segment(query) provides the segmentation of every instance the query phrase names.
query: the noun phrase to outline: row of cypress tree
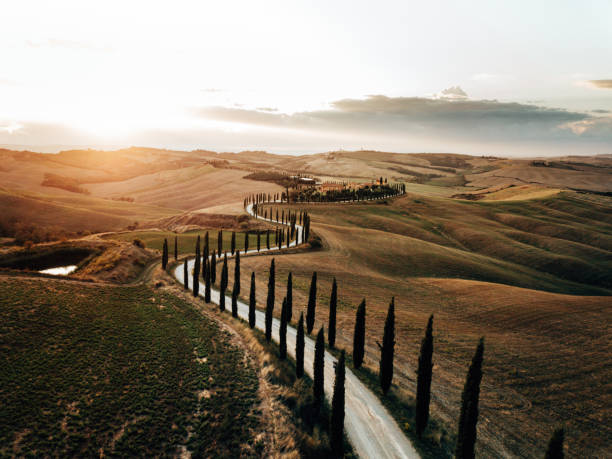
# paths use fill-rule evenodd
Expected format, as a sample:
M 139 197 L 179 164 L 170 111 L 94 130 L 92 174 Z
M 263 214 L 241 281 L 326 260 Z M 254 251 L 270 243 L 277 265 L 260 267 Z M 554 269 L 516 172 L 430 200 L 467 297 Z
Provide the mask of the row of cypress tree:
M 469 368 L 462 396 L 462 402 L 455 453 L 456 458 L 475 458 L 476 427 L 478 419 L 478 408 L 485 340 L 481 338 Z M 415 417 L 415 429 L 418 437 L 422 436 L 428 424 L 433 364 L 433 315 L 429 318 L 421 347 L 417 375 L 417 391 Z M 343 445 L 345 354 L 343 350 L 336 366 L 336 379 L 332 401 L 332 415 L 330 427 L 330 444 L 335 454 L 341 454 Z M 395 337 L 395 303 L 392 297 L 385 322 L 379 367 L 379 377 L 382 391 L 385 395 L 390 388 L 393 376 L 393 364 Z M 322 326 L 317 335 L 315 347 L 313 394 L 316 407 L 320 407 L 324 397 L 323 389 L 324 373 L 324 332 Z M 353 342 L 353 366 L 360 369 L 364 359 L 366 304 L 364 299 L 357 308 Z M 279 337 L 279 357 L 284 360 L 287 355 L 286 332 L 292 317 L 292 273 L 288 274 L 287 293 L 282 303 Z M 275 262 L 273 258 L 270 268 L 268 282 L 268 293 L 265 315 L 265 334 L 267 341 L 271 340 L 275 290 Z M 302 377 L 304 372 L 304 318 L 301 312 L 297 328 L 296 351 L 296 377 Z M 337 283 L 334 277 L 330 298 L 328 340 L 330 347 L 335 347 L 337 298 Z M 306 314 L 306 330 L 310 335 L 314 327 L 316 303 L 317 274 L 313 271 Z M 558 429 L 553 433 L 545 458 L 563 458 L 564 429 Z M 240 292 L 240 255 L 237 251 L 234 272 L 234 287 L 232 293 L 232 315 L 237 318 L 237 298 Z M 249 301 L 249 324 L 252 328 L 256 326 L 255 273 L 252 271 Z M 225 294 L 227 287 L 227 255 L 225 253 L 220 284 L 221 296 L 219 308 L 225 310 Z M 196 243 L 196 261 L 193 274 L 194 297 L 198 295 L 200 263 L 200 236 Z M 205 300 L 210 302 L 210 264 L 206 256 L 202 275 L 207 281 Z M 167 265 L 168 253 L 167 240 L 165 240 L 162 257 L 162 266 Z M 185 261 L 185 285 L 188 289 L 187 272 L 187 263 Z M 306 213 L 300 215 L 300 221 L 308 219 Z M 248 232 L 245 241 L 245 250 L 248 250 Z M 208 233 L 206 233 L 206 253 L 208 253 Z M 177 256 L 177 243 L 175 237 L 175 259 Z

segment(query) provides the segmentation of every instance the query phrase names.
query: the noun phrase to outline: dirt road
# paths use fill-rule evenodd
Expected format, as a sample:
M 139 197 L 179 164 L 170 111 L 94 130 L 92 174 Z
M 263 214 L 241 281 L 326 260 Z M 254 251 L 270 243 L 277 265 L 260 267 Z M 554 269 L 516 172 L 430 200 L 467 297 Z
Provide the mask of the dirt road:
M 355 451 L 360 457 L 369 458 L 419 458 L 418 453 L 401 430 L 393 418 L 374 394 L 347 368 L 346 372 L 345 417 L 345 430 Z M 326 396 L 331 400 L 335 375 L 334 368 L 336 358 L 326 351 L 325 355 L 324 386 Z M 306 337 L 304 356 L 305 371 L 312 377 L 313 372 L 314 342 L 310 337 Z M 290 326 L 287 330 L 287 346 L 289 355 L 295 358 L 296 329 Z M 238 300 L 238 316 L 244 320 L 248 320 L 248 305 Z M 262 311 L 256 310 L 256 326 L 263 330 L 265 315 Z M 272 338 L 278 343 L 280 322 L 274 318 L 273 323 Z M 179 265 L 175 268 L 174 275 L 183 284 L 183 266 Z M 212 303 L 219 304 L 220 298 L 220 292 L 213 289 L 211 293 Z M 192 272 L 195 260 L 188 260 L 188 272 Z M 248 252 L 240 251 L 241 257 L 256 253 L 256 249 Z M 297 240 L 301 240 L 302 226 L 296 225 L 298 233 Z M 250 215 L 255 216 L 251 204 L 246 209 Z M 226 295 L 226 304 L 231 306 L 231 297 Z M 200 295 L 204 296 L 204 289 L 200 288 Z M 276 246 L 269 251 L 279 250 Z M 289 245 L 295 246 L 295 241 Z M 260 252 L 268 250 L 263 248 Z

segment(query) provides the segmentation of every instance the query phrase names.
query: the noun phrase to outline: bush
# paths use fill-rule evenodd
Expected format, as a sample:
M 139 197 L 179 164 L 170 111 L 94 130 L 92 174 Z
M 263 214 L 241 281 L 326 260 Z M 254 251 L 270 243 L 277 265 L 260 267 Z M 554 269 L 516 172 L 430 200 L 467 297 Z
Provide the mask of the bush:
M 147 247 L 146 246 L 144 242 L 142 240 L 138 239 L 134 239 L 133 241 L 133 245 L 137 247 L 139 247 L 143 249 Z

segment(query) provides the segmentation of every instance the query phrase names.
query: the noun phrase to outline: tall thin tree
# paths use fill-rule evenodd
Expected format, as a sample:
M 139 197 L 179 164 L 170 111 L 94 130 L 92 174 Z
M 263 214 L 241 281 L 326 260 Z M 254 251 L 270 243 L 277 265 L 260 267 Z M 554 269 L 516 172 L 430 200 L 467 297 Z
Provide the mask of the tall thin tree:
M 364 357 L 365 335 L 366 302 L 364 297 L 356 312 L 356 319 L 354 331 L 353 348 L 353 363 L 355 368 L 360 368 L 363 362 Z
M 201 248 L 200 241 L 200 235 L 198 235 L 197 238 L 195 248 L 195 250 L 194 271 L 197 271 L 198 277 L 200 272 L 201 260 L 200 255 L 201 257 L 200 248 Z
M 162 269 L 165 271 L 168 263 L 168 243 L 166 237 L 164 240 L 162 251 Z
M 217 240 L 217 253 L 221 254 L 223 251 L 223 231 L 221 230 L 218 231 Z
M 211 299 L 211 262 L 208 258 L 204 260 L 205 280 L 205 301 L 206 303 L 210 303 Z
M 564 441 L 564 428 L 557 428 L 554 432 L 550 439 L 547 450 L 545 455 L 545 459 L 564 459 L 564 451 L 563 447 Z
M 313 394 L 316 406 L 320 407 L 324 397 L 324 354 L 325 350 L 324 331 L 322 326 L 317 335 L 315 346 L 314 362 L 313 367 Z
M 279 331 L 279 358 L 282 360 L 286 359 L 287 353 L 287 315 L 288 315 L 286 298 L 284 298 L 282 304 L 280 324 Z
M 215 284 L 216 282 L 217 262 L 216 264 L 216 253 L 213 249 L 213 252 L 211 258 L 211 263 L 210 267 L 211 275 L 211 280 L 212 284 Z
M 209 233 L 208 230 L 205 234 L 204 241 L 204 248 L 202 254 L 203 258 L 208 258 L 209 256 L 210 247 L 209 244 Z
M 304 320 L 303 313 L 300 313 L 300 317 L 298 323 L 297 329 L 296 344 L 295 357 L 296 355 L 296 375 L 299 379 L 304 375 L 304 349 L 305 345 L 304 330 Z
M 275 296 L 275 268 L 274 259 L 272 259 L 269 272 L 268 287 L 267 300 L 266 304 L 265 319 L 265 335 L 267 342 L 271 341 L 272 331 L 272 325 L 273 315 Z
M 392 382 L 393 374 L 394 347 L 395 343 L 395 306 L 393 297 L 389 306 L 384 328 L 383 341 L 381 348 L 381 354 L 379 370 L 379 376 L 381 388 L 384 394 L 387 394 Z
M 238 252 L 237 251 L 235 259 L 234 272 L 234 289 L 238 296 L 241 292 L 240 273 L 240 253 Z
M 184 271 L 183 275 L 184 283 L 184 289 L 187 290 L 189 289 L 188 267 L 188 265 L 187 258 L 186 260 L 185 258 L 184 265 Z
M 455 458 L 460 459 L 475 459 L 475 445 L 477 434 L 477 424 L 479 411 L 478 407 L 479 401 L 480 385 L 482 377 L 482 368 L 484 348 L 484 338 L 481 338 L 478 345 L 470 366 L 468 372 L 462 395 L 462 400 L 455 453 Z
M 344 449 L 343 438 L 344 429 L 345 407 L 345 351 L 343 350 L 335 366 L 335 380 L 332 400 L 330 428 L 330 446 L 335 457 L 343 457 Z
M 220 284 L 220 301 L 219 306 L 221 311 L 225 311 L 225 299 L 226 291 L 228 283 L 228 273 L 227 258 L 227 254 L 225 254 L 222 268 Z
M 292 274 L 293 273 L 289 272 L 287 283 L 287 290 L 286 294 L 287 306 L 287 321 L 290 323 L 292 319 L 292 307 L 293 303 L 292 294 Z
M 330 298 L 329 316 L 328 331 L 328 342 L 330 347 L 334 348 L 335 344 L 336 334 L 336 325 L 337 303 L 337 288 L 336 279 L 334 276 L 333 280 L 331 293 Z
M 255 273 L 252 271 L 250 288 L 249 305 L 249 324 L 250 328 L 254 328 L 256 324 L 256 294 Z
M 312 275 L 309 294 L 306 317 L 306 325 L 307 333 L 311 333 L 313 329 L 315 320 L 316 299 L 317 281 L 317 274 L 315 270 Z
M 199 269 L 199 265 L 197 262 L 194 266 L 193 272 L 192 274 L 193 278 L 192 283 L 193 296 L 197 298 L 199 294 L 199 275 L 200 277 Z
M 231 241 L 231 254 L 234 255 L 236 247 L 236 235 L 235 231 L 232 232 Z
M 198 236 L 195 249 L 195 258 L 194 263 L 192 287 L 193 287 L 193 296 L 197 298 L 199 294 L 199 280 L 201 260 L 200 257 L 200 237 Z
M 421 345 L 417 374 L 417 389 L 416 400 L 415 423 L 417 436 L 420 438 L 427 427 L 429 417 L 433 363 L 432 361 L 433 353 L 433 314 L 429 318 L 425 334 L 423 339 Z
M 244 251 L 245 253 L 248 252 L 249 244 L 249 236 L 250 232 L 248 231 L 246 231 L 245 234 Z

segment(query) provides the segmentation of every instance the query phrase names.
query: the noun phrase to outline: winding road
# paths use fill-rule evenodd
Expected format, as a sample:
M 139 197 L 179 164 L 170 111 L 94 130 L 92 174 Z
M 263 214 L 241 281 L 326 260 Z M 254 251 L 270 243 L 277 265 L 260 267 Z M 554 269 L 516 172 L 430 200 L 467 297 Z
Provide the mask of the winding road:
M 345 401 L 345 430 L 356 453 L 362 458 L 420 458 L 418 453 L 392 417 L 376 396 L 346 367 Z M 326 350 L 325 355 L 324 388 L 327 398 L 331 400 L 335 375 L 334 365 L 337 359 Z M 312 377 L 315 344 L 312 338 L 305 336 L 304 366 L 306 373 Z M 290 356 L 295 357 L 296 337 L 296 328 L 287 326 L 287 351 Z M 248 305 L 238 300 L 238 316 L 248 322 Z M 277 246 L 268 249 L 240 251 L 241 257 L 268 251 L 273 252 L 279 250 Z M 265 317 L 264 311 L 256 310 L 256 326 L 263 330 Z M 278 343 L 280 322 L 275 318 L 273 322 L 272 339 Z M 174 272 L 176 278 L 183 284 L 183 265 L 179 263 Z M 246 209 L 249 214 L 256 218 L 279 224 L 279 222 L 254 215 L 253 204 L 249 204 Z M 211 301 L 219 305 L 220 295 L 219 290 L 211 289 Z M 303 226 L 296 225 L 298 236 L 296 240 L 302 240 Z M 188 272 L 191 273 L 196 259 L 190 259 L 188 263 Z M 231 297 L 226 295 L 226 304 L 231 306 Z M 289 244 L 291 248 L 297 244 L 295 240 Z M 200 295 L 204 296 L 204 289 L 200 288 Z

